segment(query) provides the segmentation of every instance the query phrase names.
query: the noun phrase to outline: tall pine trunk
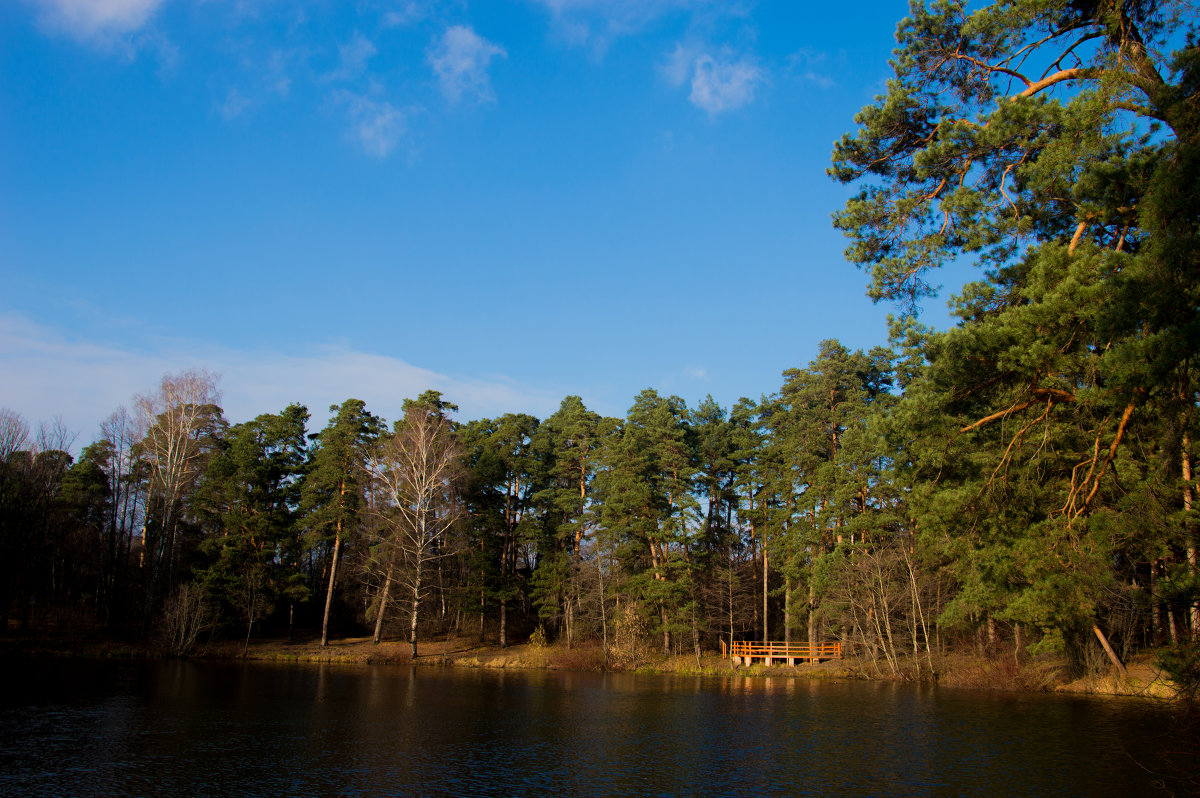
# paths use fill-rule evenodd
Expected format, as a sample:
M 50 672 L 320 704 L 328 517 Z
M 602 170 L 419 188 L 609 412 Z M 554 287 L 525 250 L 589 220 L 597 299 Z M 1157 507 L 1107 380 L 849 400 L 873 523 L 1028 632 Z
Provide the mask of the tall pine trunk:
M 792 639 L 792 589 L 790 576 L 785 581 L 785 599 L 784 622 L 784 637 L 785 643 L 790 644 Z
M 666 577 L 663 573 L 666 565 L 666 554 L 665 550 L 660 553 L 655 541 L 651 538 L 649 545 L 652 567 L 656 581 L 665 581 Z M 661 599 L 658 604 L 663 636 L 663 656 L 669 656 L 671 652 L 668 610 Z
M 328 643 L 328 628 L 335 586 L 336 577 L 339 560 L 343 527 L 343 513 L 345 506 L 345 496 L 347 492 L 347 482 L 343 476 L 339 485 L 338 508 L 338 515 L 335 530 L 335 538 L 325 605 L 322 624 L 321 647 L 326 647 Z
M 501 598 L 500 603 L 499 630 L 499 645 L 502 649 L 507 647 L 507 599 Z
M 1182 475 L 1184 482 L 1183 502 L 1185 512 L 1191 514 L 1194 496 L 1192 482 L 1193 477 L 1192 466 L 1189 450 L 1189 436 L 1185 433 L 1182 438 Z M 1194 581 L 1200 567 L 1200 554 L 1198 554 L 1197 526 L 1190 518 L 1185 523 L 1186 555 L 1189 573 Z M 1193 600 L 1189 615 L 1190 634 L 1193 640 L 1200 636 L 1200 598 Z
M 768 555 L 766 541 L 764 536 L 762 552 L 762 619 L 763 641 L 764 645 L 769 642 L 768 606 L 768 580 L 769 570 Z
M 393 574 L 393 564 L 389 563 L 385 578 L 385 582 L 382 591 L 374 629 L 373 644 L 380 644 L 381 640 L 381 636 L 386 610 L 388 603 Z
M 817 637 L 816 628 L 815 603 L 815 589 L 814 578 L 810 573 L 809 580 L 807 629 L 808 635 L 808 641 L 811 646 L 815 645 Z
M 339 520 L 336 531 L 326 599 L 323 616 L 321 641 L 320 646 L 325 648 L 328 644 L 328 629 L 340 551 L 341 545 L 341 521 Z

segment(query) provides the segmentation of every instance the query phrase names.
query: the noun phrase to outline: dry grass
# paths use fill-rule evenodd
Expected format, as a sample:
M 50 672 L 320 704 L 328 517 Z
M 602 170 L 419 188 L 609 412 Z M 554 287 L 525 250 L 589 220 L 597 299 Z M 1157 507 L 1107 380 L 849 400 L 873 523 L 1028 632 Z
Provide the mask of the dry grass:
M 974 689 L 1010 691 L 1034 691 L 1043 692 L 1055 689 L 1065 681 L 1067 670 L 1066 660 L 1051 658 L 1025 659 L 1019 664 L 1010 656 L 987 657 L 970 654 L 958 654 L 941 657 L 937 661 L 937 683 L 945 686 Z
M 1127 677 L 1122 677 L 1113 669 L 1097 674 L 1090 675 L 1058 687 L 1058 691 L 1085 693 L 1099 695 L 1116 695 L 1139 696 L 1161 699 L 1172 699 L 1177 697 L 1179 692 L 1177 688 L 1163 671 L 1156 667 L 1151 656 L 1147 655 L 1135 659 L 1126 665 Z
M 877 672 L 868 661 L 851 658 L 795 667 L 754 665 L 737 667 L 715 655 L 665 657 L 648 653 L 632 665 L 606 656 L 602 645 L 593 641 L 568 648 L 559 643 L 542 646 L 523 644 L 501 648 L 492 644 L 481 644 L 475 637 L 452 637 L 419 642 L 417 660 L 412 659 L 407 641 L 389 639 L 376 646 L 368 636 L 333 640 L 324 648 L 316 636 L 290 641 L 283 639 L 252 640 L 244 653 L 241 640 L 217 640 L 198 646 L 193 657 L 205 659 L 245 659 L 276 662 L 453 666 L 486 668 L 579 671 L 634 670 L 638 672 L 683 675 L 761 677 L 815 679 L 887 679 L 889 674 Z M 1150 654 L 1129 662 L 1126 679 L 1109 670 L 1069 682 L 1067 665 L 1064 659 L 1046 656 L 1015 661 L 1011 655 L 994 657 L 958 654 L 936 660 L 938 685 L 971 689 L 1044 692 L 1049 691 L 1170 698 L 1176 695 L 1175 687 L 1154 664 Z M 163 656 L 162 652 L 142 645 L 56 636 L 11 635 L 0 635 L 0 656 L 119 658 L 143 658 Z
M 523 644 L 504 647 L 479 643 L 477 639 L 456 637 L 418 641 L 418 656 L 414 662 L 408 642 L 385 640 L 376 646 L 368 636 L 331 640 L 328 646 L 321 647 L 318 638 L 291 641 L 281 640 L 253 640 L 243 654 L 243 642 L 234 640 L 215 641 L 199 647 L 195 655 L 199 658 L 260 660 L 282 662 L 313 662 L 375 664 L 391 664 L 534 669 L 603 670 L 603 651 L 599 646 L 589 645 L 568 649 L 564 646 L 534 646 Z
M 1142 696 L 1157 698 L 1173 698 L 1176 690 L 1163 673 L 1155 667 L 1149 655 L 1134 660 L 1127 665 L 1128 677 L 1121 677 L 1113 668 L 1070 681 L 1068 664 L 1063 657 L 1047 656 L 1022 659 L 1018 665 L 1010 655 L 992 658 L 960 654 L 944 657 L 938 664 L 938 683 L 947 686 L 974 689 L 1037 692 L 1049 691 L 1106 695 Z
M 219 640 L 197 646 L 194 657 L 205 659 L 242 659 L 287 662 L 384 663 L 407 663 L 411 661 L 408 644 L 399 642 L 385 642 L 375 646 L 369 637 L 334 639 L 325 647 L 321 646 L 318 638 L 291 641 L 275 639 L 252 640 L 247 648 L 243 650 L 243 640 Z
M 606 658 L 602 645 L 595 643 L 589 643 L 568 648 L 564 646 L 554 646 L 550 648 L 551 667 L 560 670 L 583 671 L 601 671 L 606 670 Z

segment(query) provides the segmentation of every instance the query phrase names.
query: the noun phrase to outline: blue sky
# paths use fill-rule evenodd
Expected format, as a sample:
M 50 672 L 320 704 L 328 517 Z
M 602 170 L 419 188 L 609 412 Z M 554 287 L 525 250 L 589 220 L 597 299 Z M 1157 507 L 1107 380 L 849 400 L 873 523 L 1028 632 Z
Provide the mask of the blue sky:
M 87 443 L 102 419 L 167 373 L 200 366 L 219 372 L 227 416 L 237 422 L 300 400 L 323 426 L 326 406 L 354 395 L 391 420 L 404 399 L 432 386 L 462 406 L 462 419 L 527 411 L 544 418 L 570 393 L 604 414 L 622 415 L 644 386 L 697 402 L 710 392 L 723 405 L 778 390 L 782 370 L 808 363 L 825 337 L 859 348 L 886 342 L 886 308 L 864 298 L 865 276 L 846 262 L 830 217 L 849 193 L 824 176 L 834 139 L 853 127 L 853 114 L 884 88 L 896 24 L 908 11 L 904 0 L 834 4 L 665 0 L 496 0 L 489 2 L 217 0 L 16 0 L 0 13 L 0 365 L 0 402 L 35 423 L 58 416 Z M 929 301 L 926 321 L 945 327 L 943 303 Z

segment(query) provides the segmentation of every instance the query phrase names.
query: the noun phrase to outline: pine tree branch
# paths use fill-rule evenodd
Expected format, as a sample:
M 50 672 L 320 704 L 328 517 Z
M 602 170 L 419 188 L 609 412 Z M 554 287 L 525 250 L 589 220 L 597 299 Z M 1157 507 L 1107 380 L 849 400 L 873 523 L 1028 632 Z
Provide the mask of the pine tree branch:
M 986 73 L 998 73 L 1010 76 L 1019 80 L 1028 87 L 1034 83 L 1031 80 L 1017 71 L 1007 67 L 992 65 L 978 58 L 956 52 L 950 55 L 946 60 L 951 60 L 964 61 L 972 64 L 978 67 Z
M 1048 88 L 1062 82 L 1074 80 L 1084 80 L 1101 76 L 1102 70 L 1094 68 L 1075 67 L 1057 72 L 1027 86 L 1027 88 L 1016 96 L 1021 97 L 1031 97 Z
M 998 411 L 976 421 L 960 429 L 960 434 L 970 432 L 987 424 L 1038 404 L 1044 399 L 1052 404 L 1056 402 L 1075 402 L 1075 396 L 1069 392 L 1060 389 L 1038 388 L 1031 392 L 1034 398 L 1028 401 L 1018 403 L 1004 410 Z
M 1068 527 L 1085 512 L 1098 491 L 1100 482 L 1108 467 L 1115 458 L 1117 450 L 1125 432 L 1129 421 L 1136 407 L 1136 397 L 1128 403 L 1123 412 L 1117 431 L 1111 444 L 1106 458 L 1100 469 L 1096 474 L 1090 491 L 1083 503 L 1076 511 L 1068 525 Z
M 988 490 L 1003 467 L 1009 462 L 1011 453 L 1017 442 L 1022 439 L 1028 430 L 1043 420 L 1047 419 L 1055 402 L 1051 399 L 1047 401 L 1046 408 L 1041 415 L 1037 417 L 1021 428 L 1011 439 L 1001 459 L 987 481 L 980 489 L 979 496 Z

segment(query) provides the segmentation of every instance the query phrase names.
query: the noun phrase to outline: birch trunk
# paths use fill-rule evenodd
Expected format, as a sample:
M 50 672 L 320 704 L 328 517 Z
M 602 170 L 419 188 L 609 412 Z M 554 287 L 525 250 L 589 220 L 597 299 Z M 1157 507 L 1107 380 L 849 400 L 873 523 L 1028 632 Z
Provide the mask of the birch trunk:
M 412 603 L 410 629 L 411 658 L 415 660 L 418 655 L 418 624 L 421 582 L 421 573 L 422 563 L 418 557 L 415 564 L 415 571 L 412 582 Z

